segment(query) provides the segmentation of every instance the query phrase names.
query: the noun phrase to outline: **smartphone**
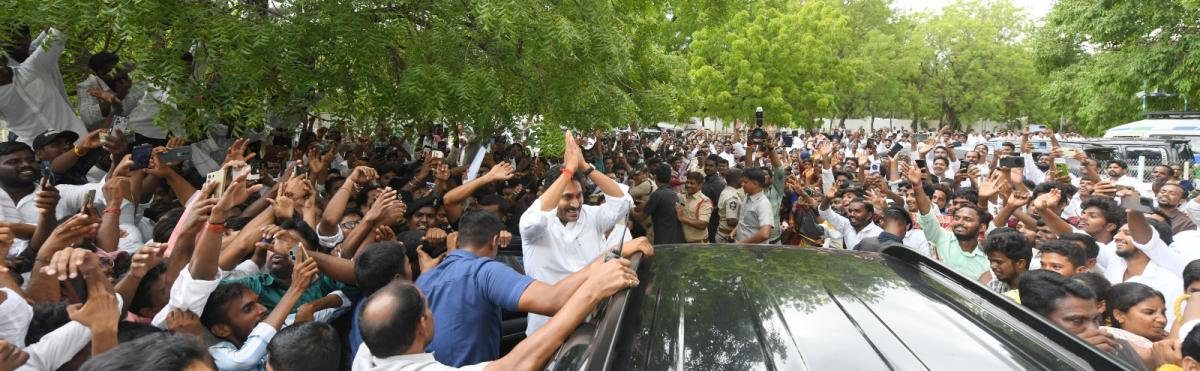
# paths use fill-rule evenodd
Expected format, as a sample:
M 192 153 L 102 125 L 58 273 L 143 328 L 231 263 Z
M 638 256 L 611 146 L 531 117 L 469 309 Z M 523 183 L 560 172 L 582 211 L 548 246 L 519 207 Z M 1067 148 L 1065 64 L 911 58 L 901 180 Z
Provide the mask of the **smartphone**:
M 40 163 L 40 172 L 43 178 L 44 178 L 48 181 L 51 186 L 57 184 L 53 171 L 51 169 L 51 160 L 47 160 Z
M 131 152 L 132 165 L 129 170 L 138 170 L 148 168 L 150 163 L 150 156 L 151 156 L 153 147 L 147 143 L 133 148 Z
M 250 168 L 249 172 L 247 175 L 247 182 L 256 182 L 260 180 L 262 171 L 263 163 L 256 161 L 249 164 Z
M 965 171 L 969 169 L 970 165 L 969 161 L 967 160 L 960 160 L 960 168 L 959 166 L 960 171 Z
M 206 175 L 206 182 L 216 184 L 212 198 L 219 198 L 223 196 L 224 192 L 227 187 L 228 183 L 232 181 L 232 167 L 226 167 L 222 169 L 219 169 Z
M 889 149 L 888 153 L 888 157 L 895 157 L 903 148 L 902 144 L 896 143 Z
M 437 159 L 443 159 L 444 157 L 444 153 L 439 150 L 435 150 L 431 152 L 431 154 L 432 158 Z
M 1066 161 L 1066 159 L 1062 158 L 1054 158 L 1054 164 L 1060 175 L 1064 175 L 1069 174 L 1069 167 Z
M 1136 193 L 1136 189 L 1130 186 L 1118 184 L 1113 184 L 1114 189 L 1118 191 L 1124 190 L 1135 191 Z
M 1005 156 L 999 160 L 999 166 L 1006 168 L 1022 168 L 1025 166 L 1024 162 L 1024 158 L 1021 156 Z
M 102 143 L 106 143 L 109 131 L 107 130 L 102 129 L 98 131 L 98 137 L 100 142 Z
M 297 162 L 294 167 L 294 171 L 293 176 L 298 176 L 305 173 L 305 169 L 303 164 L 298 162 Z
M 112 127 L 111 130 L 118 130 L 124 133 L 128 133 L 129 122 L 129 118 L 125 116 L 114 116 Z
M 1029 129 L 1030 133 L 1040 133 L 1045 131 L 1045 126 L 1041 125 L 1029 125 Z
M 192 149 L 189 147 L 179 147 L 159 154 L 158 157 L 159 161 L 166 163 L 182 162 L 191 158 Z
M 916 159 L 915 162 L 918 168 L 923 169 L 927 169 L 927 164 L 926 160 L 922 159 Z
M 306 251 L 301 243 L 297 243 L 289 252 L 289 258 L 294 262 L 303 262 L 308 259 L 308 255 Z
M 1121 198 L 1120 202 L 1120 206 L 1125 209 L 1145 213 L 1153 213 L 1154 209 L 1154 199 L 1147 197 L 1142 197 L 1135 195 L 1132 195 Z
M 84 213 L 89 205 L 93 204 L 96 192 L 94 189 L 86 190 L 81 207 L 79 213 Z

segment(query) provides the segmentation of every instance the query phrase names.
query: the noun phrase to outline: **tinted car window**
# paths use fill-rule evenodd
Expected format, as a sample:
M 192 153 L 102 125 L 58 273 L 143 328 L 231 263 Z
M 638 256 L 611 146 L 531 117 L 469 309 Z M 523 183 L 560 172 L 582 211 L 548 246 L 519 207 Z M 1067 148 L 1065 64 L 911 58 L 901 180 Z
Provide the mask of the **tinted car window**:
M 789 370 L 964 369 L 1074 369 L 1089 368 L 1081 360 L 1015 318 L 936 271 L 878 254 L 854 254 L 840 251 L 736 247 L 707 247 L 699 248 L 662 248 L 638 269 L 643 283 L 631 297 L 610 361 L 612 370 Z

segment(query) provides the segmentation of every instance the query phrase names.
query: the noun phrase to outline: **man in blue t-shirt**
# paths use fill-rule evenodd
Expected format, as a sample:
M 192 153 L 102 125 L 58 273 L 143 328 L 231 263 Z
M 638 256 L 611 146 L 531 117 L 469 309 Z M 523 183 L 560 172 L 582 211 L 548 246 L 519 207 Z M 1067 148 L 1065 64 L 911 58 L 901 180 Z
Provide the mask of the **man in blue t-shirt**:
M 452 252 L 432 270 L 419 275 L 416 284 L 427 296 L 436 326 L 434 336 L 427 348 L 439 362 L 456 367 L 497 360 L 500 351 L 502 310 L 552 315 L 560 309 L 587 278 L 598 264 L 603 262 L 603 257 L 597 257 L 597 261 L 552 286 L 521 274 L 504 264 L 493 259 L 497 253 L 497 240 L 503 224 L 493 213 L 474 210 L 462 216 L 457 239 L 458 249 Z M 622 256 L 629 256 L 640 250 L 646 256 L 653 254 L 650 244 L 643 238 L 626 243 L 622 248 Z M 627 276 L 630 282 L 637 282 L 631 270 Z

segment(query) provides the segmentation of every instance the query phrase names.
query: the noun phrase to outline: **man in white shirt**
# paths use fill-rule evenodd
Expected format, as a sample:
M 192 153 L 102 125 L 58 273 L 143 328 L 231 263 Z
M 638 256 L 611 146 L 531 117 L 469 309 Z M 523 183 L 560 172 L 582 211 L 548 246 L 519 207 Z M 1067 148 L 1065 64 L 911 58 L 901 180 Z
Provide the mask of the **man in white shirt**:
M 1147 197 L 1154 198 L 1155 196 L 1151 184 L 1145 183 L 1138 179 L 1127 175 L 1128 166 L 1123 160 L 1109 160 L 1106 166 L 1108 181 L 1116 185 L 1125 186 L 1132 188 L 1140 193 L 1142 197 Z
M 605 233 L 627 217 L 632 201 L 629 195 L 620 188 L 617 183 L 585 162 L 580 149 L 568 130 L 566 138 L 563 166 L 551 170 L 546 182 L 547 188 L 541 197 L 522 214 L 519 224 L 526 275 L 549 284 L 555 284 L 572 273 L 581 269 L 598 257 L 608 252 L 611 247 L 606 245 Z M 583 178 L 589 178 L 605 194 L 605 202 L 599 206 L 583 205 Z M 530 335 L 547 321 L 548 317 L 530 314 L 526 333 Z
M 30 44 L 15 42 L 15 54 L 11 48 L 0 68 L 0 120 L 7 122 L 9 130 L 17 136 L 19 142 L 30 143 L 37 134 L 49 129 L 64 131 L 73 131 L 81 137 L 87 133 L 82 122 L 77 116 L 68 98 L 58 66 L 58 62 L 63 52 L 65 43 L 64 37 L 56 30 L 51 28 L 41 34 Z M 29 50 L 31 45 L 37 47 L 23 59 L 19 52 Z
M 93 73 L 84 81 L 76 85 L 77 106 L 79 111 L 81 120 L 89 130 L 96 130 L 103 124 L 105 117 L 111 114 L 115 114 L 127 117 L 137 105 L 140 100 L 142 92 L 131 92 L 133 84 L 126 72 L 117 70 L 119 58 L 116 54 L 108 52 L 100 52 L 89 58 L 88 67 Z
M 41 177 L 33 150 L 23 142 L 2 142 L 0 146 L 0 220 L 9 224 L 17 238 L 9 252 L 10 256 L 16 256 L 28 246 L 28 240 L 32 235 L 41 215 L 35 203 L 35 196 L 43 190 L 39 181 Z M 50 216 L 56 219 L 78 212 L 82 208 L 85 195 L 89 190 L 95 191 L 96 195 L 93 200 L 99 211 L 103 209 L 103 198 L 100 192 L 101 184 L 91 183 L 84 185 L 60 185 L 56 187 L 60 198 L 56 208 L 56 215 Z
M 1105 276 L 1111 283 L 1136 282 L 1144 284 L 1153 288 L 1172 300 L 1181 294 L 1184 286 L 1181 277 L 1170 270 L 1162 267 L 1152 261 L 1145 251 L 1153 249 L 1169 249 L 1156 228 L 1152 227 L 1142 213 L 1130 210 L 1127 214 L 1128 221 L 1115 238 L 1117 247 L 1116 252 L 1121 259 L 1111 262 L 1105 269 Z M 1173 317 L 1168 315 L 1168 327 L 1172 325 Z M 1169 233 L 1169 227 L 1163 225 L 1164 229 Z
M 845 248 L 854 250 L 863 239 L 878 236 L 884 230 L 871 221 L 875 218 L 874 206 L 860 198 L 856 198 L 845 207 L 847 216 L 843 216 L 831 210 L 830 200 L 836 197 L 837 189 L 832 188 L 821 203 L 819 213 L 822 218 L 828 221 L 843 234 Z

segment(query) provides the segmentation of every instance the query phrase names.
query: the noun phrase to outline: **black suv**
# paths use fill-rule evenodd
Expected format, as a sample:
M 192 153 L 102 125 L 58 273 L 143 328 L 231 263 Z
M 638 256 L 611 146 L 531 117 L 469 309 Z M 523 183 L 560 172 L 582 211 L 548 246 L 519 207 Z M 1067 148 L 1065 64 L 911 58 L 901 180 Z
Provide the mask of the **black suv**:
M 881 253 L 746 245 L 657 245 L 654 257 L 635 263 L 642 285 L 619 293 L 602 306 L 566 340 L 547 368 L 553 370 L 997 370 L 1024 369 L 1053 370 L 1111 370 L 1127 368 L 1109 356 L 980 285 L 923 256 L 906 249 L 888 249 Z

